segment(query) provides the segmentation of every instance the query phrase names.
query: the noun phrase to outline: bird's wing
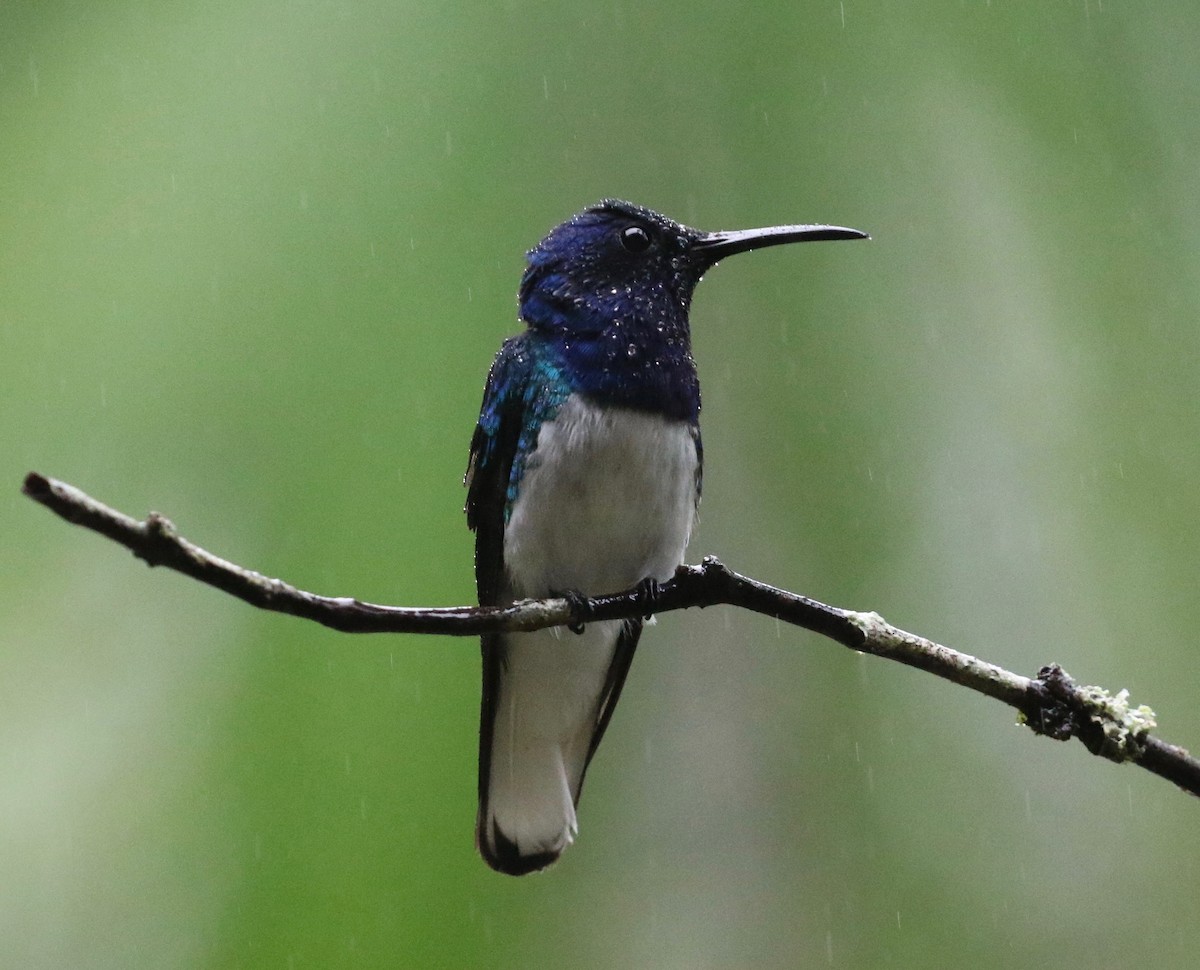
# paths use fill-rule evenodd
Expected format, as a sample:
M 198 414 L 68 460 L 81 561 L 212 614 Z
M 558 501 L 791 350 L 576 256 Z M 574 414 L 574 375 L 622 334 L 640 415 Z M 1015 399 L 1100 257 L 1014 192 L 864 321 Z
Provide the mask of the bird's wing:
M 525 417 L 538 388 L 522 341 L 519 336 L 506 341 L 490 368 L 479 419 L 471 442 L 469 462 L 464 481 L 467 488 L 466 512 L 468 525 L 476 534 L 475 567 L 478 599 L 481 605 L 500 605 L 509 594 L 504 561 L 504 537 L 515 463 L 523 434 L 532 433 Z M 516 846 L 487 827 L 493 737 L 503 671 L 508 665 L 508 638 L 499 634 L 486 634 L 481 638 L 482 660 L 478 794 L 477 845 L 491 867 L 516 874 L 545 867 L 558 853 L 537 853 L 522 857 Z
M 503 872 L 519 874 L 540 869 L 552 862 L 571 839 L 575 824 L 574 808 L 587 766 L 609 720 L 631 660 L 641 625 L 639 621 L 623 624 L 616 645 L 608 642 L 601 626 L 590 627 L 583 639 L 595 639 L 594 656 L 611 651 L 610 665 L 591 710 L 562 738 L 523 737 L 515 749 L 516 767 L 499 780 L 492 778 L 493 741 L 507 683 L 546 680 L 551 686 L 567 652 L 554 633 L 545 632 L 525 635 L 488 634 L 482 637 L 482 699 L 480 712 L 478 846 L 488 864 Z M 491 367 L 466 473 L 468 526 L 476 532 L 476 575 L 479 603 L 486 605 L 507 603 L 513 596 L 504 561 L 504 537 L 513 488 L 522 473 L 519 455 L 534 451 L 540 421 L 554 413 L 563 395 L 539 368 L 530 350 L 519 337 L 506 342 Z M 536 720 L 537 704 L 557 702 L 535 692 L 521 698 L 528 717 Z M 588 645 L 571 643 L 577 652 Z
M 512 467 L 521 437 L 526 396 L 529 389 L 529 372 L 519 337 L 505 342 L 490 369 L 479 419 L 471 442 L 469 462 L 464 481 L 468 491 L 465 509 L 468 525 L 476 534 L 475 566 L 478 598 L 481 605 L 492 605 L 498 603 L 504 581 L 503 541 Z

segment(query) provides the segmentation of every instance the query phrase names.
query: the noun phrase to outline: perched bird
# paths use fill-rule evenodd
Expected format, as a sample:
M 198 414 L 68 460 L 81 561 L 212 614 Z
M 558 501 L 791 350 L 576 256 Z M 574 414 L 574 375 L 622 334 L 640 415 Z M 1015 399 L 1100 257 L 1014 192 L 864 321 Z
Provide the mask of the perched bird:
M 860 231 L 828 225 L 795 225 L 727 232 L 702 233 L 628 201 L 604 200 L 556 227 L 529 254 L 519 293 L 519 315 L 527 330 L 505 341 L 491 366 L 466 474 L 468 524 L 476 533 L 476 574 L 479 602 L 486 605 L 552 595 L 598 595 L 667 581 L 683 561 L 701 492 L 700 390 L 691 351 L 688 315 L 694 289 L 705 271 L 730 254 L 789 242 L 866 238 Z M 476 845 L 489 866 L 515 876 L 544 868 L 556 859 L 577 833 L 576 811 L 584 776 L 619 698 L 644 622 L 637 620 L 591 622 L 572 635 L 562 628 L 484 636 Z

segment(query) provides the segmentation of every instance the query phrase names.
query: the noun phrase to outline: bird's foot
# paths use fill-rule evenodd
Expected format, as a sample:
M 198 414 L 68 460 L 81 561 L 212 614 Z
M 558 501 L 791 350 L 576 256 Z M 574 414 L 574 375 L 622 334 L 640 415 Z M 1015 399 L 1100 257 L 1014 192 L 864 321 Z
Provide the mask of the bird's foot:
M 660 583 L 652 577 L 646 577 L 638 583 L 635 589 L 636 597 L 645 610 L 642 618 L 648 621 L 652 619 L 660 596 Z
M 589 614 L 591 609 L 591 601 L 577 589 L 550 590 L 551 596 L 562 598 L 568 602 L 572 619 L 566 625 L 568 630 L 577 635 L 582 634 L 585 629 L 585 623 L 583 618 Z

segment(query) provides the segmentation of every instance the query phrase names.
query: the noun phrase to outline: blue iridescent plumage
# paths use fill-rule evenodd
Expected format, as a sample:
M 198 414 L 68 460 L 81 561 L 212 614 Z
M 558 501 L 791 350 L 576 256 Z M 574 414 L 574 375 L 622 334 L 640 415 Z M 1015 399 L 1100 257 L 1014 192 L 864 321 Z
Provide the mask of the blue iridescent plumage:
M 503 415 L 516 410 L 519 414 L 519 431 L 506 482 L 504 516 L 506 522 L 517 493 L 526 459 L 534 450 L 538 433 L 543 422 L 552 420 L 572 389 L 559 366 L 532 341 L 525 333 L 505 341 L 492 366 L 479 421 L 479 455 L 472 455 L 472 464 L 489 464 L 501 460 L 496 453 L 500 446 Z
M 699 386 L 691 354 L 688 316 L 693 290 L 706 266 L 689 258 L 691 244 L 703 235 L 649 210 L 612 199 L 586 210 L 554 230 L 530 254 L 519 292 L 520 315 L 544 353 L 559 367 L 569 386 L 601 403 L 660 413 L 674 419 L 698 421 L 700 406 Z M 651 249 L 631 251 L 622 243 L 621 231 L 630 229 L 655 234 Z

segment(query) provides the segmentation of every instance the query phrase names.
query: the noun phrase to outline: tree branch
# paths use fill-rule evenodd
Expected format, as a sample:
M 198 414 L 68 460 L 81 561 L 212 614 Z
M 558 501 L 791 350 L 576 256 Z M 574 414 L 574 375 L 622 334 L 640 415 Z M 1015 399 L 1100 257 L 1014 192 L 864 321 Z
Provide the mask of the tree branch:
M 182 537 L 168 519 L 152 511 L 143 522 L 109 507 L 71 485 L 31 472 L 24 481 L 23 493 L 66 520 L 106 536 L 152 566 L 164 566 L 222 590 L 254 606 L 311 620 L 346 633 L 409 633 L 472 636 L 487 632 L 520 631 L 723 604 L 741 607 L 816 632 L 854 650 L 907 664 L 1013 706 L 1033 732 L 1059 740 L 1078 738 L 1090 752 L 1116 762 L 1132 762 L 1200 796 L 1200 760 L 1150 734 L 1156 726 L 1153 711 L 1144 706 L 1130 707 L 1127 690 L 1112 694 L 1100 688 L 1077 685 L 1057 664 L 1047 665 L 1031 679 L 892 626 L 877 614 L 846 610 L 758 582 L 728 569 L 714 557 L 706 557 L 700 565 L 683 565 L 648 603 L 644 590 L 635 589 L 577 601 L 560 598 L 521 601 L 506 607 L 417 608 L 376 605 L 352 598 L 319 596 L 217 557 Z

